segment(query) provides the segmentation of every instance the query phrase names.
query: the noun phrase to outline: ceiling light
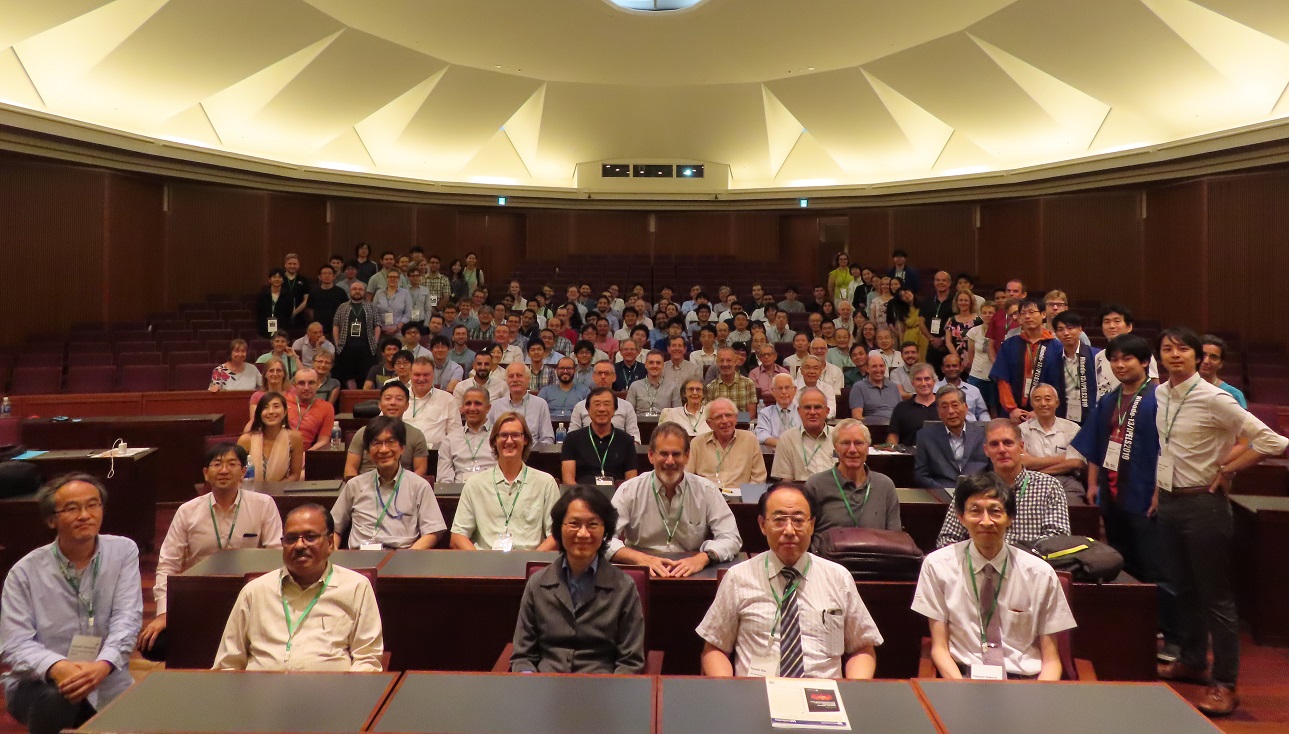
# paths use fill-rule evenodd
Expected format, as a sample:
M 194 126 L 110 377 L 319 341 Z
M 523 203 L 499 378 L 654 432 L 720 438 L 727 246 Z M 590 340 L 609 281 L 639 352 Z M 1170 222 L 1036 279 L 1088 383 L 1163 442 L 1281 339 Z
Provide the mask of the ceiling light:
M 319 167 L 350 172 L 365 172 L 367 168 L 358 165 L 340 162 L 328 161 L 318 161 L 314 164 Z
M 798 199 L 800 209 L 801 208 L 807 208 L 808 206 L 808 199 Z
M 506 206 L 507 202 L 507 198 L 504 196 L 500 196 L 496 199 L 499 206 Z

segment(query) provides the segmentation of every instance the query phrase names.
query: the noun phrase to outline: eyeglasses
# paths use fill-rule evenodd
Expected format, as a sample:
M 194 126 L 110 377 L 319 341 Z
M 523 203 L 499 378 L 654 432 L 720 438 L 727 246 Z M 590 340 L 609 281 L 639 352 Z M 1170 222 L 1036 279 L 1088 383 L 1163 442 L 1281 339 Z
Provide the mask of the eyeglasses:
M 222 468 L 237 470 L 241 469 L 242 465 L 240 461 L 236 460 L 229 460 L 225 461 L 213 461 L 207 465 L 207 468 L 213 471 L 216 471 Z
M 324 534 L 308 532 L 309 533 L 294 533 L 284 534 L 281 539 L 282 544 L 287 547 L 295 545 L 301 541 L 306 545 L 310 546 L 318 544 L 321 540 L 328 537 Z
M 370 446 L 372 448 L 396 448 L 401 445 L 397 439 L 392 438 L 383 440 L 375 439 L 371 441 Z
M 867 446 L 869 442 L 862 440 L 842 440 L 837 442 L 837 446 L 844 449 L 859 448 Z
M 525 437 L 523 433 L 518 433 L 507 432 L 497 434 L 497 439 L 499 442 L 522 441 Z
M 784 530 L 789 524 L 796 530 L 802 530 L 811 519 L 803 515 L 783 515 L 777 514 L 772 516 L 768 519 L 768 523 L 776 530 Z
M 563 529 L 576 533 L 584 529 L 593 534 L 600 532 L 604 530 L 604 524 L 598 521 L 592 521 L 584 523 L 573 521 L 567 521 L 563 523 Z
M 93 514 L 103 509 L 103 503 L 99 500 L 92 500 L 82 505 L 74 503 L 66 505 L 54 511 L 55 515 L 66 515 L 74 517 L 78 515 L 83 511 Z

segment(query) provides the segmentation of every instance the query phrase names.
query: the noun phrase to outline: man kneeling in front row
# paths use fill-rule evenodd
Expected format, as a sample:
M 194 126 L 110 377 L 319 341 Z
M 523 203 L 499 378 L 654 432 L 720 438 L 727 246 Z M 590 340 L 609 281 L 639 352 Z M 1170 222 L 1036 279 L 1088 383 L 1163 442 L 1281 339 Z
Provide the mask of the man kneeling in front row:
M 365 575 L 330 563 L 335 527 L 331 516 L 323 506 L 310 503 L 294 508 L 285 518 L 282 544 L 284 568 L 260 576 L 243 587 L 226 624 L 213 667 L 217 670 L 381 672 L 382 668 L 383 630 L 373 590 Z
M 1016 509 L 1011 487 L 993 473 L 983 473 L 961 479 L 954 493 L 954 510 L 970 537 L 929 554 L 923 564 L 911 609 L 929 618 L 931 637 L 931 658 L 941 677 L 982 679 L 1031 678 L 1058 681 L 1063 673 L 1054 634 L 1076 626 L 1055 572 L 1046 561 L 1005 543 L 1005 535 Z

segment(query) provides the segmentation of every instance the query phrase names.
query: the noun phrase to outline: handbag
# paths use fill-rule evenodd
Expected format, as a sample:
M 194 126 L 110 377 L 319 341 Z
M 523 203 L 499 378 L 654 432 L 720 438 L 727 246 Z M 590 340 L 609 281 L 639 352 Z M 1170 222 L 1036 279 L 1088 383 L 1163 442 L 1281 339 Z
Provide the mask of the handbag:
M 820 555 L 845 567 L 856 580 L 917 580 L 924 555 L 907 532 L 857 527 L 837 527 L 826 531 L 821 538 L 817 550 Z
M 1038 540 L 1028 544 L 1029 551 L 1045 560 L 1056 570 L 1070 573 L 1075 582 L 1099 583 L 1114 580 L 1123 570 L 1124 560 L 1121 554 L 1108 544 L 1085 536 L 1059 535 Z

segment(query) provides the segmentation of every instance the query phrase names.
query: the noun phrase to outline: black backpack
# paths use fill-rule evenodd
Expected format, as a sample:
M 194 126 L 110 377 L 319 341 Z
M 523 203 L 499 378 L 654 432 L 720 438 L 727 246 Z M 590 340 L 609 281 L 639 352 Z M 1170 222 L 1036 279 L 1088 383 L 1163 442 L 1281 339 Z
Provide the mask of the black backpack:
M 1108 544 L 1083 536 L 1059 535 L 1036 541 L 1028 545 L 1030 552 L 1051 564 L 1055 570 L 1069 572 L 1074 581 L 1099 583 L 1115 580 L 1123 570 L 1124 562 L 1122 555 Z
M 0 498 L 20 497 L 33 494 L 40 488 L 42 481 L 41 473 L 31 462 L 23 461 L 2 461 L 0 465 Z

